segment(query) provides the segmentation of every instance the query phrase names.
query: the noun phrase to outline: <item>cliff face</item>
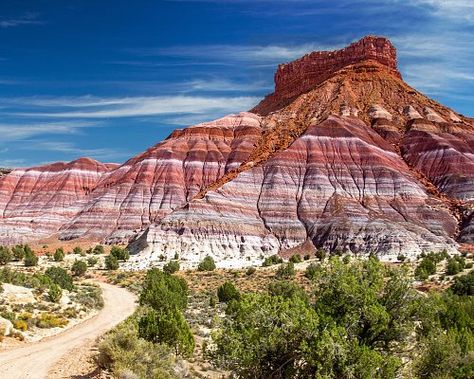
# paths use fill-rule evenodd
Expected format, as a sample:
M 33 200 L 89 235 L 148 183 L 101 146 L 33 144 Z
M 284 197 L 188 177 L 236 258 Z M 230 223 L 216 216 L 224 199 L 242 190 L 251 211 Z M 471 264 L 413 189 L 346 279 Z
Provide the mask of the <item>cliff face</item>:
M 251 111 L 175 131 L 167 139 L 116 168 L 95 164 L 95 174 L 73 173 L 67 164 L 36 169 L 15 171 L 0 179 L 0 208 L 4 214 L 0 221 L 0 240 L 10 241 L 19 236 L 26 241 L 53 234 L 61 239 L 88 238 L 112 243 L 132 241 L 130 247 L 136 254 L 129 265 L 135 267 L 154 265 L 164 255 L 171 259 L 178 251 L 183 266 L 194 265 L 210 253 L 221 266 L 243 266 L 259 263 L 265 256 L 297 250 L 323 248 L 329 252 L 339 250 L 360 254 L 375 253 L 388 259 L 398 254 L 415 255 L 424 251 L 457 248 L 457 242 L 474 243 L 474 121 L 428 98 L 403 82 L 397 69 L 395 49 L 387 39 L 367 37 L 338 52 L 316 52 L 279 67 L 275 76 L 276 90 Z M 42 176 L 35 172 L 49 172 Z
M 371 60 L 385 66 L 386 70 L 401 78 L 397 68 L 396 50 L 389 40 L 385 38 L 368 36 L 362 39 L 341 50 L 328 52 L 329 51 L 315 52 L 306 55 L 301 58 L 289 63 L 279 65 L 274 77 L 275 85 L 275 92 L 267 97 L 251 111 L 261 114 L 267 114 L 278 109 L 288 104 L 298 96 L 309 91 L 331 77 L 342 68 L 357 63 Z

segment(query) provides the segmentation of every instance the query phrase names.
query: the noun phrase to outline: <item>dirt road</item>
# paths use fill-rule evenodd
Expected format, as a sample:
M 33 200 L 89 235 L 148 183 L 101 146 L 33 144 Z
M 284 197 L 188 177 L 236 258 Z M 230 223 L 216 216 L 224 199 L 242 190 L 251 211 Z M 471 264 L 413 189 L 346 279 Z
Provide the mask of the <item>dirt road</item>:
M 0 378 L 5 379 L 23 379 L 27 378 L 38 379 L 47 378 L 48 371 L 54 364 L 62 358 L 69 360 L 74 360 L 74 356 L 80 351 L 81 346 L 89 343 L 133 313 L 135 306 L 135 297 L 125 289 L 107 284 L 100 283 L 105 303 L 104 307 L 96 316 L 57 335 L 49 337 L 38 342 L 0 353 Z

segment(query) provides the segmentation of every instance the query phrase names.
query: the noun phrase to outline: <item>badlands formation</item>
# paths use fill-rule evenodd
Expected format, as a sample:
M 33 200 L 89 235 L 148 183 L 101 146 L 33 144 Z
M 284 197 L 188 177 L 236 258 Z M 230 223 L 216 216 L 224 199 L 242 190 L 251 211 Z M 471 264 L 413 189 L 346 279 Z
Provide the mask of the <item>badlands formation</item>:
M 428 98 L 406 84 L 397 68 L 396 50 L 388 39 L 370 36 L 336 52 L 313 52 L 291 63 L 280 65 L 275 75 L 275 91 L 250 111 L 174 131 L 167 139 L 119 166 L 102 164 L 85 158 L 66 164 L 60 163 L 29 169 L 18 169 L 0 178 L 0 243 L 33 241 L 48 237 L 70 240 L 79 238 L 110 243 L 129 243 L 135 255 L 129 264 L 133 267 L 144 267 L 155 264 L 164 257 L 168 260 L 178 253 L 184 267 L 196 265 L 205 255 L 212 255 L 220 267 L 256 265 L 266 256 L 303 249 L 350 252 L 363 255 L 374 253 L 386 259 L 402 254 L 410 256 L 426 251 L 446 249 L 453 252 L 460 243 L 474 243 L 474 121 Z

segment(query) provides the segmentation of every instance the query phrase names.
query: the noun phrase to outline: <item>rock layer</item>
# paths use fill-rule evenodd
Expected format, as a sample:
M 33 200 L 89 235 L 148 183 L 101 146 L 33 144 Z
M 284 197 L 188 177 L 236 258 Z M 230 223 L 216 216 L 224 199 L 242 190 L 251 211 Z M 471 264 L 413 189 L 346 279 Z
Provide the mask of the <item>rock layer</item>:
M 0 242 L 5 243 L 13 243 L 33 240 L 51 235 L 83 209 L 91 192 L 97 184 L 108 172 L 117 166 L 113 164 L 103 164 L 88 158 L 82 158 L 68 163 L 55 163 L 43 166 L 25 169 L 16 169 L 0 179 Z
M 151 223 L 157 221 L 177 208 L 183 206 L 205 187 L 236 168 L 248 157 L 261 133 L 260 117 L 250 113 L 242 113 L 237 115 L 230 115 L 215 121 L 196 125 L 183 130 L 176 130 L 167 139 L 138 156 L 131 159 L 114 171 L 97 185 L 88 203 L 73 221 L 63 227 L 59 234 L 61 239 L 70 239 L 86 236 L 90 236 L 110 242 L 124 242 Z

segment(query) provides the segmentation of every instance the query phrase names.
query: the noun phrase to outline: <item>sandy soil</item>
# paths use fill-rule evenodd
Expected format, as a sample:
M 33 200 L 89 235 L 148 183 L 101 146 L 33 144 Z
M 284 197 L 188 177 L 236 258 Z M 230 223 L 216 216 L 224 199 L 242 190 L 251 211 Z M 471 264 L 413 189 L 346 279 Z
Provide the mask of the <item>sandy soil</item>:
M 70 372 L 74 367 L 74 362 L 78 362 L 78 358 L 83 347 L 90 346 L 98 337 L 133 313 L 136 299 L 133 294 L 122 288 L 103 283 L 99 283 L 102 289 L 105 303 L 104 308 L 94 317 L 78 325 L 59 334 L 25 346 L 0 353 L 1 378 L 8 379 L 24 379 L 29 378 L 38 379 L 55 377 L 64 377 L 58 370 L 56 363 L 61 362 L 60 366 Z

